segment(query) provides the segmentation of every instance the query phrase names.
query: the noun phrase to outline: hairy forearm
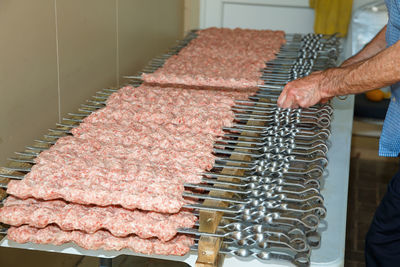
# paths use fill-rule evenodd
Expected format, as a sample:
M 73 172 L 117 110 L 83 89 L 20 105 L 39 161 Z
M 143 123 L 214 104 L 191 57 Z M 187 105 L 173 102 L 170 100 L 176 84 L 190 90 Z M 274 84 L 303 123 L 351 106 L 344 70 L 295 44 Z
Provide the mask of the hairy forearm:
M 400 81 L 400 42 L 397 42 L 396 44 L 384 50 L 372 57 L 354 64 L 343 67 L 330 69 L 324 72 L 324 84 L 321 89 L 322 89 L 322 97 L 330 97 L 338 95 L 342 95 L 359 93 L 387 86 Z
M 342 63 L 342 66 L 347 66 L 356 63 L 360 62 L 373 56 L 380 52 L 386 48 L 386 42 L 385 38 L 386 32 L 386 26 L 381 29 L 381 30 L 369 43 L 365 45 L 363 49 L 355 55 L 346 60 Z
M 381 41 L 385 40 L 383 32 L 384 28 L 374 41 L 366 47 L 363 51 L 353 58 L 354 62 L 350 64 L 346 64 L 339 67 L 311 73 L 310 75 L 287 83 L 278 99 L 277 104 L 281 107 L 286 108 L 309 107 L 319 102 L 326 101 L 335 96 L 360 93 L 393 84 L 400 81 L 400 41 L 388 48 Z

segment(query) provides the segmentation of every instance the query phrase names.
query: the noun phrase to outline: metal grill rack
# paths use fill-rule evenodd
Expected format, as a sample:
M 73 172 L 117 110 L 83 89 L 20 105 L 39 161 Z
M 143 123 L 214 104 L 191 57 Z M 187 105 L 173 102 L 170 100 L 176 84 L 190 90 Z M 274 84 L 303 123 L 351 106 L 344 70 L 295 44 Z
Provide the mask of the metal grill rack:
M 306 109 L 281 109 L 276 105 L 276 101 L 284 85 L 291 80 L 307 75 L 313 71 L 334 66 L 338 53 L 338 41 L 335 36 L 309 35 L 296 35 L 287 35 L 287 44 L 283 47 L 275 60 L 267 63 L 267 68 L 261 73 L 264 84 L 259 86 L 259 91 L 247 101 L 237 101 L 233 109 L 235 116 L 235 125 L 224 129 L 226 134 L 215 143 L 214 151 L 217 156 L 213 169 L 203 174 L 202 184 L 185 184 L 184 197 L 199 200 L 197 204 L 186 205 L 200 216 L 199 223 L 192 229 L 181 228 L 179 232 L 196 236 L 196 244 L 191 248 L 199 253 L 198 263 L 211 264 L 216 262 L 218 254 L 227 254 L 245 258 L 252 257 L 262 261 L 281 260 L 300 266 L 309 266 L 311 249 L 320 245 L 320 236 L 317 229 L 320 220 L 325 217 L 326 212 L 320 192 L 327 163 L 326 154 L 329 146 L 330 126 L 333 108 L 328 104 L 319 105 Z M 118 89 L 103 89 L 79 109 L 78 113 L 72 113 L 54 128 L 49 129 L 49 133 L 22 152 L 16 152 L 16 156 L 10 159 L 9 165 L 0 169 L 0 176 L 3 180 L 0 187 L 6 189 L 7 179 L 23 179 L 24 175 L 29 172 L 36 156 L 42 151 L 47 149 L 81 122 L 83 118 L 105 105 L 107 98 Z M 166 54 L 154 59 L 142 70 L 147 74 L 161 67 L 170 56 L 176 54 L 192 40 L 197 34 L 193 31 Z M 138 87 L 141 83 L 137 76 L 128 76 L 135 79 L 131 84 Z M 204 193 L 196 193 L 191 189 L 201 189 Z M 2 231 L 6 235 L 6 227 Z
M 329 144 L 327 140 L 330 134 L 329 128 L 333 109 L 329 104 L 321 105 L 306 109 L 283 110 L 276 106 L 276 101 L 284 85 L 291 80 L 304 76 L 315 70 L 319 70 L 333 65 L 337 57 L 338 45 L 336 38 L 317 35 L 308 35 L 304 36 L 294 35 L 292 41 L 282 48 L 277 58 L 269 63 L 262 76 L 265 84 L 260 86 L 258 93 L 248 101 L 237 101 L 237 105 L 232 108 L 235 113 L 236 124 L 232 127 L 224 129 L 227 134 L 216 142 L 214 151 L 218 156 L 213 170 L 204 174 L 203 185 L 190 184 L 185 186 L 210 191 L 208 195 L 187 193 L 184 196 L 205 200 L 203 204 L 188 206 L 200 211 L 200 224 L 198 230 L 188 229 L 182 232 L 195 234 L 200 237 L 194 249 L 199 249 L 199 262 L 212 263 L 217 258 L 201 257 L 209 250 L 241 257 L 254 257 L 262 261 L 277 260 L 286 260 L 298 266 L 309 266 L 311 247 L 319 247 L 320 237 L 317 229 L 320 219 L 324 217 L 326 212 L 320 190 L 324 169 L 328 162 L 326 156 Z M 218 227 L 201 227 L 201 222 L 211 220 L 217 223 Z M 211 215 L 202 211 L 215 211 L 223 213 L 220 220 Z M 224 239 L 218 243 L 208 237 Z M 219 244 L 220 250 L 214 244 Z

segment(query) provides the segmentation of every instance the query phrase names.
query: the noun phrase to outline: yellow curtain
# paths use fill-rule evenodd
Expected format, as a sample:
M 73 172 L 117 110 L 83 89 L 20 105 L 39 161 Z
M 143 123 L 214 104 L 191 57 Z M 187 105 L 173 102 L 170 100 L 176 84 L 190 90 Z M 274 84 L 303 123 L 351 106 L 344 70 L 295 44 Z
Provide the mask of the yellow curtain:
M 348 27 L 350 21 L 352 8 L 353 0 L 310 0 L 310 7 L 315 9 L 315 13 L 314 32 L 324 34 L 332 34 L 339 33 L 340 36 L 343 37 L 347 35 Z

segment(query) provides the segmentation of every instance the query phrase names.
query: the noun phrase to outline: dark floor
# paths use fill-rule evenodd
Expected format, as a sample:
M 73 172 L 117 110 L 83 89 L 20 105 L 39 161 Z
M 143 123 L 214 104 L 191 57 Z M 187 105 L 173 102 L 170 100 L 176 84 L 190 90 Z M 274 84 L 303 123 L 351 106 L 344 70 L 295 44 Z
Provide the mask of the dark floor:
M 384 161 L 368 160 L 356 158 L 352 158 L 350 170 L 349 192 L 348 199 L 347 221 L 346 242 L 345 267 L 358 267 L 365 266 L 364 257 L 364 248 L 365 236 L 367 232 L 375 210 L 386 191 L 387 184 L 398 169 L 398 163 L 395 161 Z

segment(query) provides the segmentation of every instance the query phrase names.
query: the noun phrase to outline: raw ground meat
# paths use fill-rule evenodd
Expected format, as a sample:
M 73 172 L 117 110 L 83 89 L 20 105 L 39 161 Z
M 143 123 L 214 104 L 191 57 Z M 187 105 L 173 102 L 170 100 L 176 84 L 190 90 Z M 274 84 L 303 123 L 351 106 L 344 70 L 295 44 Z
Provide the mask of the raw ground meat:
M 272 60 L 279 51 L 280 47 L 286 42 L 284 32 L 280 31 L 263 30 L 259 30 L 216 28 L 210 28 L 197 31 L 198 37 L 194 39 L 176 55 L 169 58 L 164 65 L 153 73 L 147 74 L 142 74 L 143 80 L 148 83 L 167 84 L 183 84 L 189 86 L 224 87 L 240 88 L 244 89 L 249 88 L 254 88 L 263 83 L 260 77 L 260 72 L 265 66 L 265 62 Z
M 80 230 L 86 233 L 92 234 L 101 229 L 110 231 L 115 237 L 123 237 L 134 234 L 142 238 L 147 238 L 156 237 L 162 241 L 167 241 L 173 238 L 177 233 L 177 229 L 181 227 L 193 227 L 197 217 L 190 212 L 186 211 L 181 211 L 175 214 L 164 214 L 153 212 L 148 212 L 137 210 L 129 210 L 113 206 L 104 207 L 70 204 L 60 200 L 48 201 L 42 201 L 34 199 L 21 200 L 13 197 L 9 197 L 2 208 L 0 208 L 0 221 L 6 224 L 14 226 L 28 225 L 37 228 L 43 228 L 51 224 L 55 224 L 65 231 Z
M 160 103 L 173 103 L 177 105 L 187 105 L 189 102 L 191 106 L 209 106 L 211 105 L 217 107 L 231 106 L 234 104 L 234 100 L 241 99 L 241 100 L 246 99 L 250 94 L 254 94 L 256 90 L 237 90 L 233 88 L 213 90 L 199 88 L 195 89 L 190 87 L 176 87 L 178 86 L 171 87 L 149 86 L 144 84 L 134 89 L 130 86 L 123 87 L 109 97 L 107 101 L 107 105 L 111 105 L 124 101 L 132 103 L 134 102 L 153 103 L 155 104 Z
M 8 193 L 20 198 L 36 198 L 46 200 L 63 199 L 70 202 L 81 204 L 93 204 L 101 206 L 118 205 L 128 209 L 137 209 L 169 213 L 177 213 L 187 202 L 182 196 L 185 182 L 197 183 L 201 181 L 201 172 L 211 169 L 216 157 L 212 154 L 214 141 L 218 138 L 215 132 L 221 133 L 222 126 L 230 126 L 234 115 L 230 108 L 234 103 L 232 95 L 248 95 L 253 92 L 222 91 L 218 94 L 211 90 L 152 87 L 143 85 L 137 88 L 125 87 L 111 96 L 106 107 L 93 113 L 80 125 L 71 131 L 74 136 L 62 137 L 48 150 L 41 153 L 35 161 L 37 163 L 22 181 L 12 181 L 8 186 Z M 198 101 L 192 103 L 191 96 Z M 174 99 L 180 99 L 179 103 L 174 102 Z
M 72 137 L 67 137 L 57 142 L 57 148 L 52 148 L 42 153 L 40 157 L 35 160 L 37 166 L 52 163 L 70 164 L 79 156 L 83 162 L 77 166 L 73 165 L 71 168 L 82 170 L 82 164 L 86 164 L 88 167 L 93 166 L 98 166 L 107 170 L 114 169 L 122 169 L 133 164 L 150 165 L 158 163 L 159 165 L 183 167 L 187 166 L 207 169 L 213 161 L 215 157 L 210 153 L 213 147 L 214 138 L 207 139 L 205 135 L 203 139 L 191 138 L 198 142 L 187 142 L 177 137 L 173 138 L 168 135 L 158 142 L 154 140 L 153 147 L 152 143 L 144 144 L 122 144 L 114 141 L 104 142 L 94 139 L 87 139 Z M 183 152 L 187 158 L 171 158 L 171 155 L 178 155 Z M 175 142 L 182 145 L 174 147 L 170 142 Z M 182 138 L 187 137 L 182 134 Z M 95 161 L 96 165 L 92 165 Z
M 155 211 L 163 213 L 175 213 L 179 211 L 186 202 L 182 196 L 181 197 L 178 192 L 182 192 L 181 186 L 173 193 L 159 190 L 160 194 L 156 194 L 149 192 L 133 192 L 123 189 L 120 191 L 111 191 L 105 187 L 104 188 L 79 186 L 77 182 L 74 186 L 64 187 L 60 186 L 56 187 L 53 183 L 33 184 L 23 182 L 19 183 L 15 181 L 11 181 L 8 186 L 9 194 L 24 198 L 34 197 L 40 199 L 48 200 L 57 199 L 65 199 L 72 202 L 82 204 L 91 204 L 95 203 L 100 206 L 119 205 L 128 209 L 138 209 Z
M 177 106 L 156 105 L 149 104 L 133 105 L 125 102 L 125 108 L 122 104 L 117 107 L 109 106 L 104 108 L 84 119 L 84 123 L 95 124 L 97 123 L 127 125 L 129 126 L 133 123 L 137 123 L 150 122 L 155 125 L 158 121 L 158 126 L 162 126 L 163 123 L 166 122 L 178 125 L 184 124 L 188 127 L 202 125 L 204 125 L 206 133 L 213 132 L 225 125 L 228 126 L 232 124 L 232 120 L 234 115 L 230 108 L 223 108 L 215 109 L 211 107 L 185 107 L 185 108 Z M 208 119 L 213 116 L 213 120 Z
M 168 241 L 164 242 L 156 238 L 144 239 L 138 237 L 134 235 L 126 237 L 115 237 L 107 231 L 100 230 L 92 234 L 88 234 L 80 231 L 63 231 L 59 228 L 53 225 L 40 229 L 24 225 L 19 227 L 10 227 L 7 234 L 9 240 L 21 243 L 25 243 L 30 242 L 38 244 L 42 244 L 63 245 L 61 244 L 72 242 L 85 249 L 92 250 L 104 249 L 105 250 L 120 250 L 126 248 L 138 253 L 148 254 L 169 255 L 185 255 L 190 249 L 194 242 L 193 238 L 179 234 L 174 238 Z

